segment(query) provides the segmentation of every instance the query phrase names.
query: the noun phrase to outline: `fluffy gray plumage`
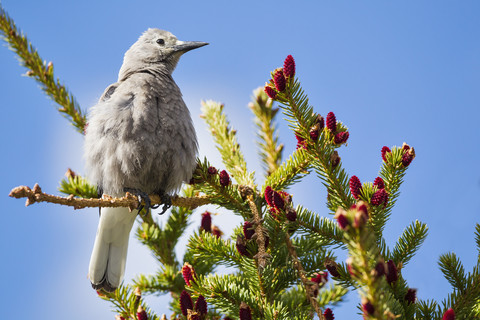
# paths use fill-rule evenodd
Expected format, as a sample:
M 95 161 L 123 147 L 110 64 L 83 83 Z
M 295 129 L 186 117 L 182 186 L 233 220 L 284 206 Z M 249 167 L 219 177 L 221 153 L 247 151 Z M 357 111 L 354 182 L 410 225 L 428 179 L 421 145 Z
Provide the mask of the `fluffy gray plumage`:
M 107 88 L 97 104 L 90 110 L 85 138 L 86 171 L 88 179 L 107 195 L 122 196 L 125 188 L 136 189 L 148 194 L 165 192 L 171 193 L 179 189 L 182 183 L 190 179 L 196 163 L 197 139 L 189 111 L 184 102 L 180 91 L 171 75 L 177 64 L 181 55 L 187 51 L 207 44 L 202 42 L 182 42 L 169 32 L 157 29 L 148 29 L 125 54 L 123 64 L 119 73 L 118 81 Z M 134 223 L 137 210 L 130 212 L 125 208 L 102 208 L 96 237 L 89 268 L 89 277 L 94 288 L 111 291 L 118 287 L 123 278 L 130 231 Z

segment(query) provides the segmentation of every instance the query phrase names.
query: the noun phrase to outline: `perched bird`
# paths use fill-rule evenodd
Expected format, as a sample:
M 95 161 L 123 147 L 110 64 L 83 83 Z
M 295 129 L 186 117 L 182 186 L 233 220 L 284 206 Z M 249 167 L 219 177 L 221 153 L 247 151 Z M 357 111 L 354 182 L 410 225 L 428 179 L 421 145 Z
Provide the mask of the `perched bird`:
M 204 42 L 188 42 L 179 40 L 169 32 L 157 29 L 149 29 L 126 51 L 117 82 L 107 88 L 96 105 L 91 108 L 87 119 L 88 123 L 85 134 L 85 155 L 87 176 L 90 182 L 97 185 L 100 194 L 106 194 L 117 197 L 125 195 L 126 191 L 141 197 L 145 203 L 145 209 L 149 210 L 151 206 L 148 194 L 157 194 L 161 196 L 165 211 L 171 202 L 168 195 L 178 190 L 184 181 L 189 181 L 196 165 L 197 145 L 196 135 L 189 111 L 184 102 L 180 91 L 171 75 L 183 53 L 208 44 Z M 140 208 L 131 212 L 126 208 L 101 208 L 98 228 L 89 267 L 89 278 L 95 290 L 114 291 L 121 283 L 124 273 L 128 246 L 129 234 Z

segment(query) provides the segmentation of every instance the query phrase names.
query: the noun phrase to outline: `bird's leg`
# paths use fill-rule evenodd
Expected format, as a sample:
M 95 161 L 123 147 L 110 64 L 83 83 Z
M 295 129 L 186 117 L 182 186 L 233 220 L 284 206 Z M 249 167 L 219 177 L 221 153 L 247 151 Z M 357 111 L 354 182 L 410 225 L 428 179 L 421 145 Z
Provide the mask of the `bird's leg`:
M 162 210 L 163 211 L 159 213 L 159 215 L 163 215 L 172 205 L 172 203 L 170 195 L 169 195 L 162 190 L 160 190 L 155 192 L 160 198 L 163 205 Z M 158 208 L 159 206 L 160 205 L 156 205 L 156 207 L 151 207 L 154 208 Z
M 130 188 L 124 188 L 124 192 L 128 192 L 137 196 L 140 203 L 140 204 L 137 208 L 140 213 L 144 207 L 147 213 L 150 208 L 155 208 L 151 205 L 151 201 L 149 195 L 145 192 L 142 191 L 138 189 Z M 142 205 L 142 200 L 145 204 L 146 205 Z

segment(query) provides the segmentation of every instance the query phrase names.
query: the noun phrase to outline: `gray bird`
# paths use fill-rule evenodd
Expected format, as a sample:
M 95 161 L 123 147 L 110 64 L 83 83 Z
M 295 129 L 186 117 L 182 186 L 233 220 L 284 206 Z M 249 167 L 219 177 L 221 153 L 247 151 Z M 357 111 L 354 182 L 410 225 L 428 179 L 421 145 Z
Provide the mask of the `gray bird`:
M 204 42 L 186 42 L 178 40 L 172 33 L 157 29 L 147 29 L 125 54 L 123 64 L 119 72 L 118 81 L 107 88 L 96 105 L 90 109 L 85 137 L 86 174 L 90 182 L 98 186 L 99 194 L 104 193 L 113 196 L 123 196 L 126 190 L 144 199 L 146 211 L 151 208 L 148 194 L 159 194 L 165 203 L 164 212 L 169 206 L 169 194 L 178 190 L 183 182 L 190 179 L 196 164 L 197 146 L 196 134 L 189 111 L 184 102 L 180 91 L 171 75 L 183 53 L 208 44 Z M 110 292 L 116 289 L 123 279 L 130 231 L 140 209 L 129 212 L 128 208 L 101 208 L 100 219 L 89 267 L 89 278 L 95 290 L 103 289 Z

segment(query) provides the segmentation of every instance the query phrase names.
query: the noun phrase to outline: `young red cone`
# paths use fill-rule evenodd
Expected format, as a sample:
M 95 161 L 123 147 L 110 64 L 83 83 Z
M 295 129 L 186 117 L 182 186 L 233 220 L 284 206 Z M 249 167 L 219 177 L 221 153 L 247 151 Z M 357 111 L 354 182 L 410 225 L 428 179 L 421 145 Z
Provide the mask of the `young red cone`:
M 191 286 L 191 283 L 196 281 L 194 281 L 195 272 L 192 266 L 187 262 L 186 261 L 182 268 L 182 274 L 184 279 L 187 286 Z
M 274 207 L 273 202 L 273 189 L 269 186 L 267 186 L 264 193 L 265 199 L 269 207 Z
M 205 296 L 200 295 L 197 300 L 195 304 L 195 310 L 202 315 L 206 315 L 207 313 L 207 303 L 204 297 Z
M 329 130 L 333 133 L 337 132 L 336 131 L 336 124 L 337 126 L 335 114 L 333 112 L 329 112 L 327 115 L 326 121 L 326 125 Z
M 251 310 L 249 306 L 246 303 L 242 302 L 240 306 L 239 315 L 239 319 L 242 320 L 252 320 Z
M 282 92 L 285 90 L 286 86 L 286 80 L 283 72 L 280 68 L 279 70 L 277 70 L 274 76 L 274 83 L 276 88 L 278 92 Z
M 447 310 L 443 315 L 442 320 L 455 320 L 455 313 L 453 309 L 451 308 Z
M 295 63 L 294 58 L 290 55 L 288 55 L 284 62 L 284 66 L 283 70 L 285 77 L 290 78 L 294 77 L 295 73 Z
M 180 308 L 184 316 L 187 316 L 188 312 L 188 310 L 193 310 L 193 302 L 191 298 L 191 297 L 187 291 L 183 290 L 181 293 L 180 298 Z
M 381 155 L 384 162 L 387 162 L 386 155 L 387 153 L 391 153 L 391 151 L 389 147 L 385 146 L 383 146 L 381 150 Z
M 201 229 L 202 229 L 206 232 L 211 232 L 211 228 L 212 220 L 210 212 L 206 211 L 207 212 L 202 213 L 201 224 Z
M 266 85 L 264 89 L 265 92 L 271 99 L 275 99 L 277 95 L 277 92 L 271 87 L 272 86 Z
M 384 189 L 385 187 L 384 181 L 381 177 L 377 177 L 374 181 L 374 186 L 377 186 L 378 189 Z
M 255 231 L 253 227 L 253 224 L 249 221 L 245 221 L 243 226 L 243 230 L 245 238 L 248 240 L 250 240 L 255 233 Z
M 219 179 L 220 183 L 221 186 L 226 187 L 230 184 L 230 178 L 228 173 L 224 170 L 222 170 L 219 175 Z
M 362 187 L 361 183 L 358 177 L 354 175 L 354 176 L 351 177 L 349 183 L 350 189 L 352 196 L 357 200 L 360 194 L 360 191 Z
M 332 310 L 330 308 L 326 308 L 323 314 L 323 315 L 325 319 L 326 320 L 334 320 L 334 316 Z
M 140 305 L 137 310 L 137 319 L 140 320 L 148 320 L 148 317 L 146 312 L 142 307 L 141 305 Z

